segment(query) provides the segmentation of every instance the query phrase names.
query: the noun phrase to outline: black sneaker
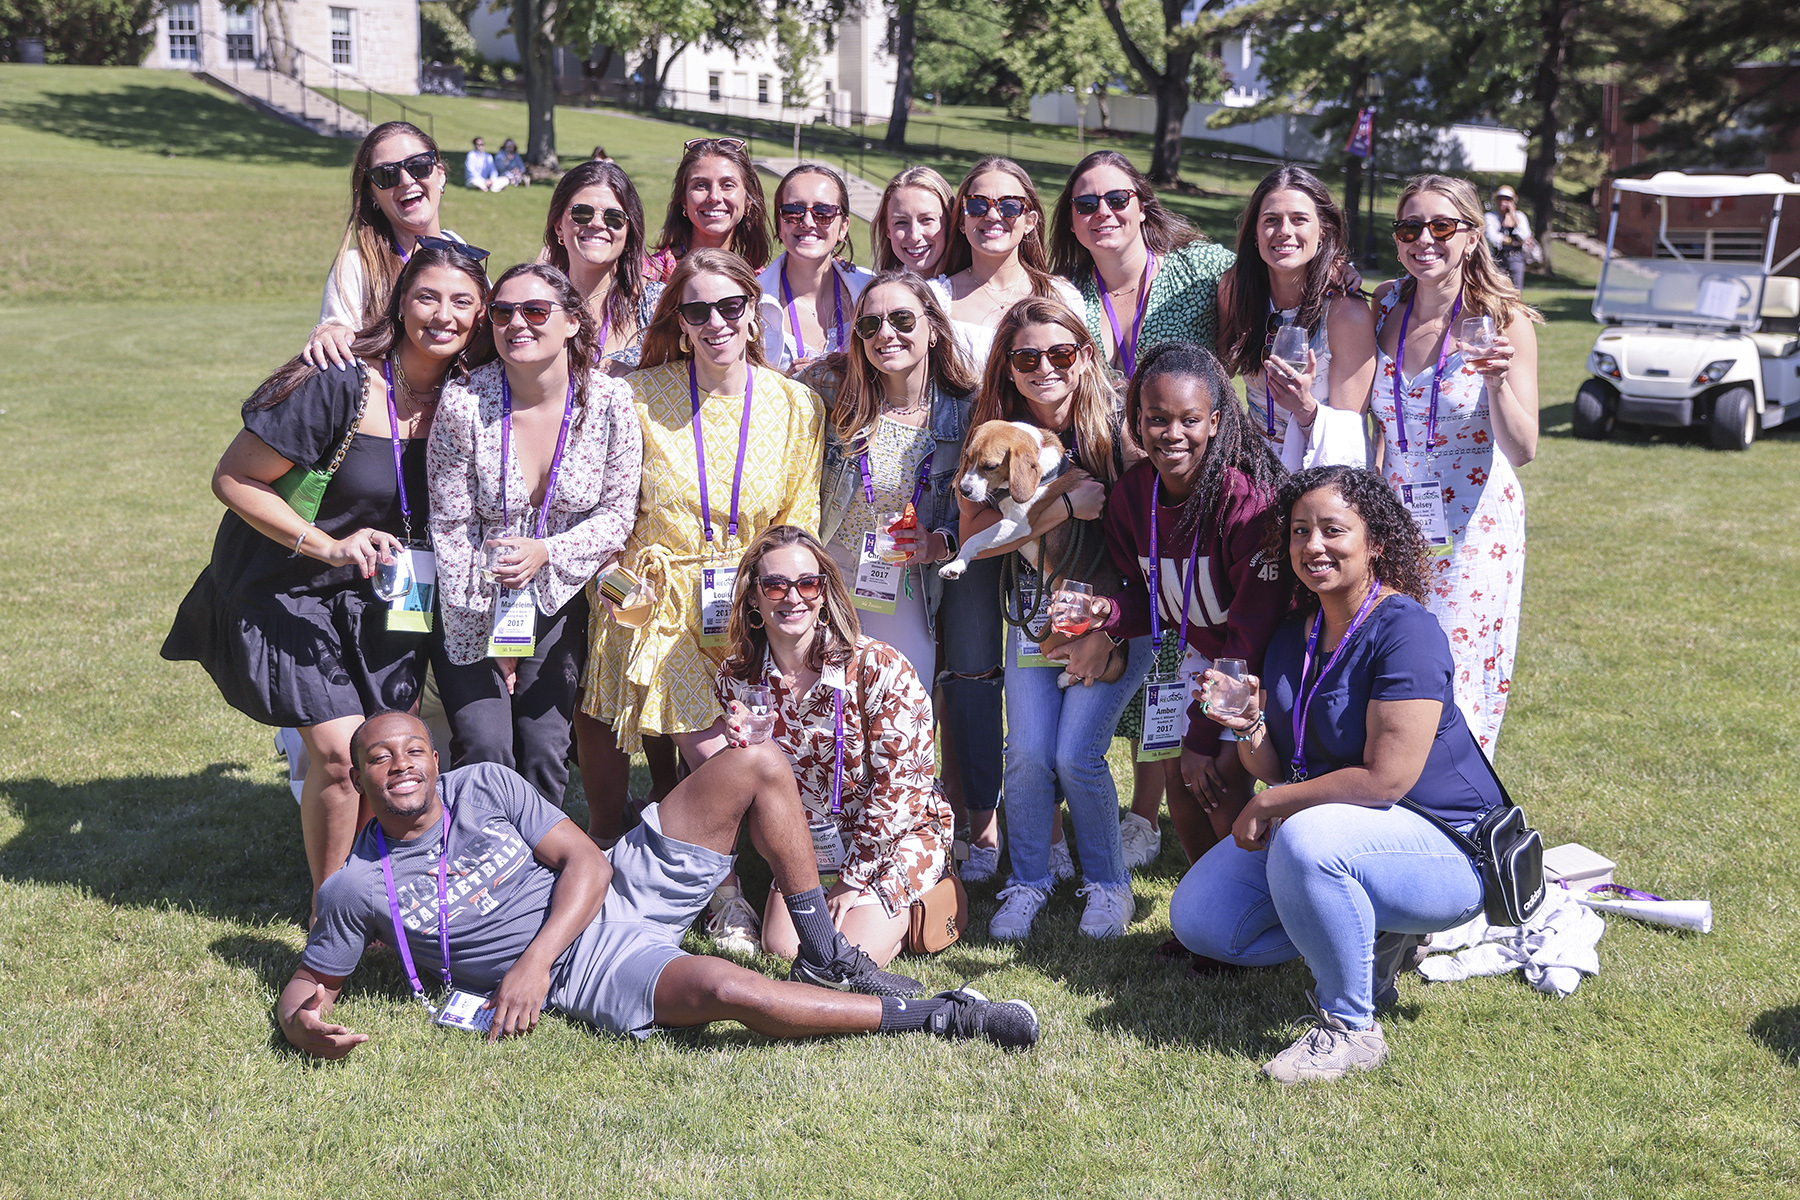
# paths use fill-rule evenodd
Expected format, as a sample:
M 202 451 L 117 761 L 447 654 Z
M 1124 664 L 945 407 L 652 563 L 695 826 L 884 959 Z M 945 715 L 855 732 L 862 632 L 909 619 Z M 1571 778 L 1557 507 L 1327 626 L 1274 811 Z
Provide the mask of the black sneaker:
M 1006 1049 L 1025 1049 L 1036 1045 L 1040 1036 L 1040 1025 L 1036 1013 L 1027 1002 L 1018 999 L 999 1003 L 989 1001 L 983 994 L 971 988 L 965 987 L 940 993 L 932 998 L 946 1001 L 928 1020 L 926 1031 L 933 1036 L 955 1039 L 968 1039 L 981 1036 Z
M 840 991 L 879 996 L 914 997 L 923 995 L 923 986 L 918 980 L 880 969 L 867 954 L 839 933 L 836 940 L 836 959 L 824 967 L 809 962 L 803 954 L 795 959 L 788 979 Z
M 1416 968 L 1426 955 L 1425 946 L 1427 935 L 1380 932 L 1374 943 L 1372 1004 L 1377 1010 L 1388 1007 L 1398 1002 L 1397 980 L 1400 974 Z

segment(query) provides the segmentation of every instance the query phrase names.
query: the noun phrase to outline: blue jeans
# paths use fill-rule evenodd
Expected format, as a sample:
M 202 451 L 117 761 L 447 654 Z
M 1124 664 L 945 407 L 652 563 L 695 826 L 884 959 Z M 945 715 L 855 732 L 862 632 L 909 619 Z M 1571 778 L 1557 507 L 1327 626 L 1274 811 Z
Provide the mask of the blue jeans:
M 998 595 L 1001 556 L 974 561 L 961 579 L 944 582 L 935 625 L 942 631 L 944 670 L 938 681 L 944 698 L 939 720 L 954 729 L 955 768 L 961 775 L 965 808 L 972 811 L 992 811 L 998 807 L 1002 778 L 1002 751 L 1001 660 L 1005 640 Z
M 1175 934 L 1190 951 L 1244 966 L 1268 966 L 1302 955 L 1314 975 L 1319 1007 L 1352 1028 L 1365 1029 L 1373 1025 L 1373 944 L 1378 932 L 1426 934 L 1460 925 L 1482 910 L 1483 884 L 1471 859 L 1423 817 L 1397 806 L 1386 809 L 1331 803 L 1303 810 L 1282 822 L 1265 851 L 1247 852 L 1228 839 L 1215 844 L 1185 875 L 1171 899 L 1171 921 Z
M 1019 631 L 1010 630 L 1006 640 L 1005 691 L 1007 726 L 1005 757 L 1005 799 L 1013 882 L 1049 889 L 1053 882 L 1049 864 L 1052 824 L 1056 810 L 1058 784 L 1069 807 L 1082 876 L 1086 883 L 1122 884 L 1129 880 L 1120 838 L 1118 796 L 1106 755 L 1124 707 L 1142 683 L 1152 661 L 1149 637 L 1130 640 L 1127 670 L 1117 682 L 1057 688 L 1061 667 L 1017 667 Z

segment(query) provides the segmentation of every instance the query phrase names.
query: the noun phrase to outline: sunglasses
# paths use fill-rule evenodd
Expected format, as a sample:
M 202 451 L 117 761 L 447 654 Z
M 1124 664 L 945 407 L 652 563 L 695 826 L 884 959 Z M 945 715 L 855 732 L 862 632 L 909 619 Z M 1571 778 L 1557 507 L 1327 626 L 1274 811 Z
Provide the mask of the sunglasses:
M 817 224 L 826 225 L 838 218 L 844 210 L 838 205 L 825 203 L 805 204 L 792 202 L 780 205 L 778 210 L 782 219 L 789 224 L 800 224 L 810 212 Z
M 376 189 L 390 190 L 400 182 L 402 169 L 415 180 L 423 181 L 430 175 L 439 163 L 439 155 L 434 151 L 426 151 L 402 160 L 375 165 L 368 168 L 366 176 Z
M 1020 196 L 1006 196 L 993 199 L 977 195 L 970 195 L 964 199 L 962 207 L 965 215 L 976 218 L 985 217 L 991 209 L 997 211 L 1001 218 L 1008 221 L 1016 220 L 1028 210 L 1028 200 Z
M 1028 374 L 1036 371 L 1042 359 L 1048 359 L 1052 367 L 1058 370 L 1066 370 L 1073 366 L 1080 352 L 1080 347 L 1073 343 L 1063 343 L 1041 350 L 1034 348 L 1022 348 L 1011 350 L 1006 359 L 1015 370 Z
M 416 239 L 416 246 L 421 249 L 446 251 L 459 254 L 477 263 L 484 261 L 489 255 L 489 251 L 469 244 L 435 236 L 421 236 Z
M 742 139 L 730 137 L 704 137 L 689 140 L 684 143 L 684 151 L 692 150 L 695 146 L 704 146 L 717 144 L 736 148 L 742 150 L 747 148 L 747 143 Z
M 777 575 L 760 575 L 756 581 L 765 599 L 774 602 L 785 600 L 791 589 L 803 601 L 812 601 L 818 599 L 824 588 L 824 576 L 816 574 L 808 574 L 791 581 L 785 577 Z
M 884 321 L 900 334 L 910 333 L 917 327 L 918 317 L 913 310 L 901 308 L 882 314 L 868 314 L 858 319 L 853 326 L 856 336 L 866 341 L 873 339 L 878 335 Z
M 741 294 L 710 302 L 698 301 L 685 303 L 675 306 L 682 320 L 688 325 L 697 327 L 705 325 L 709 322 L 712 311 L 716 310 L 725 321 L 734 322 L 743 316 L 751 298 Z
M 515 312 L 524 317 L 528 325 L 539 328 L 545 324 L 554 310 L 566 307 L 557 303 L 540 300 L 530 300 L 522 302 L 490 301 L 488 308 L 492 322 L 497 329 L 510 324 Z
M 1446 241 L 1465 228 L 1474 228 L 1472 223 L 1459 218 L 1439 217 L 1426 221 L 1413 219 L 1393 221 L 1392 226 L 1396 239 L 1407 244 L 1416 242 L 1427 228 L 1436 241 Z
M 1136 196 L 1134 191 L 1127 189 L 1119 189 L 1100 194 L 1088 194 L 1074 197 L 1072 203 L 1075 212 L 1082 215 L 1093 215 L 1098 211 L 1102 200 L 1115 213 L 1124 211 Z
M 594 205 L 584 203 L 571 205 L 568 211 L 571 220 L 578 226 L 585 226 L 593 222 L 597 215 L 608 230 L 617 231 L 624 229 L 628 222 L 627 214 L 619 208 L 608 208 L 597 211 Z

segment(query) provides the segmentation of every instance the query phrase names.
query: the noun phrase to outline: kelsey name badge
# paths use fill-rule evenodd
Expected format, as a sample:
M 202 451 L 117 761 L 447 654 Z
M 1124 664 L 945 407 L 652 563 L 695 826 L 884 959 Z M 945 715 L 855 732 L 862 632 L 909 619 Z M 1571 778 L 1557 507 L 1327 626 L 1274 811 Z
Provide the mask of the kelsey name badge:
M 1019 645 L 1016 660 L 1016 667 L 1051 667 L 1064 668 L 1066 664 L 1049 659 L 1041 653 L 1039 644 L 1049 627 L 1049 618 L 1047 610 L 1026 627 L 1018 630 Z M 1036 603 L 1038 586 L 1037 582 L 1021 579 L 1018 585 L 1020 612 L 1029 611 Z
M 408 546 L 401 552 L 405 560 L 404 569 L 412 583 L 405 594 L 389 602 L 385 626 L 387 630 L 399 632 L 430 632 L 432 628 L 435 590 L 435 555 L 430 549 Z
M 735 593 L 737 567 L 713 566 L 701 568 L 699 586 L 700 633 L 699 644 L 706 646 L 725 646 L 729 616 Z
M 488 657 L 529 657 L 534 653 L 536 608 L 534 597 L 530 588 L 512 589 L 502 587 L 498 589 L 488 647 Z
M 903 565 L 887 562 L 878 557 L 876 551 L 877 533 L 865 533 L 856 575 L 853 598 L 854 607 L 867 611 L 892 615 L 896 610 L 898 593 L 905 569 Z
M 1412 515 L 1428 546 L 1428 553 L 1434 556 L 1448 556 L 1452 549 L 1441 483 L 1435 480 L 1397 484 L 1399 499 Z

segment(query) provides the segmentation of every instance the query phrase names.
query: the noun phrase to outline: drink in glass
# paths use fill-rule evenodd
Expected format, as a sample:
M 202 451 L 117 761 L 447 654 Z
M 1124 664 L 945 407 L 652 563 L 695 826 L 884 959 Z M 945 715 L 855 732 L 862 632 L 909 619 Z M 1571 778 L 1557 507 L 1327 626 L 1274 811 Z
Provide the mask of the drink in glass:
M 917 532 L 910 527 L 901 524 L 907 519 L 903 512 L 891 512 L 882 515 L 877 531 L 876 554 L 884 562 L 897 564 L 906 561 L 912 550 L 912 541 Z M 903 545 L 896 537 L 896 526 L 900 527 L 899 531 L 908 534 Z
M 771 734 L 775 719 L 772 690 L 763 684 L 747 688 L 745 701 L 747 710 L 744 720 L 747 741 L 753 745 L 767 740 Z
M 516 516 L 510 521 L 498 526 L 483 548 L 484 553 L 479 571 L 482 582 L 497 583 L 497 570 L 504 564 L 510 563 L 516 558 L 512 548 L 499 544 L 500 539 L 526 536 L 528 521 L 524 516 Z
M 1306 370 L 1309 350 L 1307 331 L 1293 322 L 1281 326 L 1277 331 L 1272 349 L 1272 356 L 1281 360 L 1292 369 L 1292 373 L 1299 374 Z
M 1495 324 L 1491 316 L 1478 316 L 1462 319 L 1460 327 L 1460 337 L 1468 357 L 1472 359 L 1484 359 L 1494 346 L 1496 338 Z
M 1216 675 L 1207 679 L 1208 700 L 1211 711 L 1223 716 L 1235 716 L 1244 712 L 1251 697 L 1251 688 L 1244 678 L 1247 673 L 1247 663 L 1240 659 L 1223 658 L 1214 662 L 1212 668 Z
M 1072 637 L 1082 636 L 1093 626 L 1093 589 L 1090 584 L 1076 581 L 1065 581 L 1053 597 L 1050 612 L 1052 626 L 1058 631 Z
M 391 602 L 407 595 L 413 584 L 410 555 L 401 551 L 384 553 L 379 560 L 372 581 L 374 593 L 382 601 Z

